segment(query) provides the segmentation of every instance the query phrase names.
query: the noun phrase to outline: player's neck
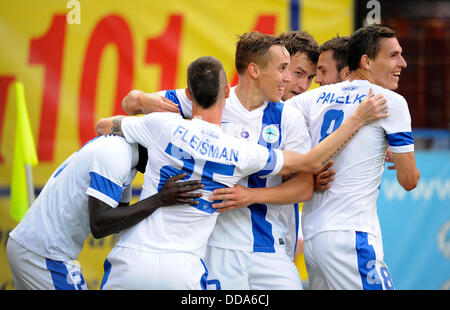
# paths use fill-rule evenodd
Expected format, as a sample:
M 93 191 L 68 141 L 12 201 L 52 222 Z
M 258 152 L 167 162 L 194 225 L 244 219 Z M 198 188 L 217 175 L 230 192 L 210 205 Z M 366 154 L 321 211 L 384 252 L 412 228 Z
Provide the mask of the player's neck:
M 360 69 L 358 69 L 350 73 L 350 75 L 348 79 L 350 82 L 354 80 L 366 80 L 372 83 L 373 83 L 370 72 Z
M 241 104 L 249 111 L 255 110 L 264 104 L 265 100 L 251 80 L 246 80 L 243 77 L 239 82 L 235 89 L 236 96 L 237 96 Z
M 217 107 L 219 106 L 215 105 L 207 109 L 203 109 L 197 105 L 196 109 L 193 104 L 192 119 L 196 118 L 216 125 L 220 127 L 221 123 L 222 115 L 222 111 Z

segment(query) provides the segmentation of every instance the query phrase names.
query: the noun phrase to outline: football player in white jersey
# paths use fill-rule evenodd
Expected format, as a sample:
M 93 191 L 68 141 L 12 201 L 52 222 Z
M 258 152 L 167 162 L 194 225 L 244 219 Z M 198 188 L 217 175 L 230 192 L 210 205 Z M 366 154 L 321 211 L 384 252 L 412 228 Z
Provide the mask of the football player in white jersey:
M 303 93 L 309 89 L 316 74 L 316 69 L 320 51 L 318 43 L 316 41 L 311 35 L 304 31 L 296 30 L 298 31 L 291 31 L 280 34 L 280 38 L 284 43 L 290 55 L 290 60 L 289 69 L 291 77 L 291 81 L 285 87 L 283 95 L 281 99 L 285 101 L 296 95 Z
M 399 183 L 408 191 L 416 186 L 420 176 L 414 157 L 414 140 L 411 133 L 411 121 L 406 100 L 392 90 L 397 88 L 400 74 L 407 64 L 401 55 L 402 51 L 394 31 L 387 27 L 375 25 L 371 25 L 355 31 L 350 38 L 348 63 L 350 71 L 349 80 L 339 83 L 320 87 L 295 97 L 285 103 L 297 107 L 304 115 L 310 132 L 313 146 L 317 144 L 340 126 L 353 113 L 359 102 L 365 98 L 371 89 L 377 94 L 383 94 L 388 101 L 390 117 L 375 122 L 363 129 L 334 160 L 335 178 L 329 189 L 323 192 L 315 192 L 312 200 L 304 203 L 302 218 L 306 261 L 309 278 L 310 289 L 393 289 L 394 286 L 383 258 L 382 239 L 377 214 L 376 202 L 384 166 L 384 159 L 387 147 L 391 149 Z
M 169 180 L 161 192 L 135 204 L 131 208 L 127 207 L 131 199 L 131 184 L 138 170 L 144 172 L 147 161 L 146 149 L 136 144 L 129 144 L 122 137 L 112 136 L 101 136 L 93 139 L 65 160 L 50 177 L 43 189 L 22 220 L 10 234 L 7 244 L 7 256 L 16 289 L 44 289 L 48 290 L 61 289 L 74 290 L 87 289 L 77 258 L 83 247 L 85 241 L 91 231 L 95 238 L 101 238 L 136 224 L 161 206 L 183 202 L 191 202 L 200 195 L 188 192 L 202 187 L 198 181 L 174 183 L 185 175 L 177 176 Z
M 347 50 L 349 38 L 348 36 L 341 37 L 337 36 L 327 41 L 320 46 L 320 53 L 317 65 L 317 72 L 315 82 L 321 86 L 333 84 L 347 80 L 350 74 L 347 61 Z
M 187 171 L 189 178 L 202 179 L 204 195 L 197 206 L 181 205 L 177 208 L 159 209 L 144 221 L 129 229 L 121 232 L 118 242 L 107 258 L 105 264 L 111 267 L 104 274 L 103 289 L 206 289 L 208 272 L 202 260 L 205 254 L 208 240 L 216 222 L 218 213 L 211 207 L 212 203 L 207 197 L 215 188 L 233 185 L 246 175 L 256 173 L 263 178 L 273 174 L 284 174 L 301 171 L 312 171 L 318 169 L 338 149 L 347 143 L 349 138 L 366 122 L 357 121 L 361 118 L 362 109 L 344 127 L 333 139 L 321 144 L 306 155 L 264 147 L 225 134 L 220 127 L 224 120 L 222 116 L 225 100 L 229 93 L 229 87 L 226 83 L 226 76 L 220 62 L 212 57 L 202 57 L 191 64 L 188 69 L 188 87 L 186 91 L 187 97 L 192 100 L 192 121 L 183 119 L 180 115 L 171 113 L 154 113 L 139 117 L 117 117 L 101 120 L 96 127 L 99 134 L 115 133 L 123 135 L 131 142 L 138 142 L 147 147 L 150 154 L 141 199 L 157 191 L 162 181 L 173 174 Z M 385 117 L 382 98 L 378 97 L 380 106 L 376 118 Z
M 236 289 L 302 289 L 298 271 L 294 263 L 294 254 L 297 238 L 299 213 L 294 203 L 310 199 L 313 191 L 312 173 L 300 173 L 272 191 L 265 191 L 269 187 L 281 184 L 282 178 L 278 176 L 261 179 L 256 176 L 246 177 L 229 190 L 244 190 L 249 186 L 252 193 L 261 190 L 250 198 L 246 189 L 244 198 L 249 197 L 252 201 L 237 200 L 240 205 L 249 207 L 224 212 L 218 219 L 217 224 L 210 239 L 206 259 L 211 285 L 207 288 Z M 285 149 L 305 153 L 310 149 L 310 138 L 305 127 L 299 129 L 304 123 L 301 113 L 290 107 L 283 105 L 280 100 L 291 81 L 289 70 L 290 56 L 279 38 L 256 32 L 241 35 L 236 50 L 236 67 L 239 77 L 238 85 L 232 88 L 224 110 L 222 127 L 225 132 L 239 138 L 263 145 L 270 149 Z M 158 110 L 158 106 L 152 104 L 153 94 L 146 94 L 134 90 L 123 101 L 124 111 L 129 114 L 147 113 Z M 184 89 L 159 93 L 177 104 L 182 116 L 191 117 L 191 101 L 186 97 Z M 154 96 L 161 106 L 173 107 L 159 100 L 159 96 Z M 248 264 L 242 265 L 244 259 Z

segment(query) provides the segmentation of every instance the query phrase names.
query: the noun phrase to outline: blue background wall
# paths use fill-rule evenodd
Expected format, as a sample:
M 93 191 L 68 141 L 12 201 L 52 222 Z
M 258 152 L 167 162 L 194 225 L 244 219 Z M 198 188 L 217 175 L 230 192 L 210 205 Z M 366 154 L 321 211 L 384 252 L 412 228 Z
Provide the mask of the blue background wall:
M 378 202 L 378 213 L 383 236 L 384 250 L 384 260 L 387 264 L 396 289 L 450 289 L 450 151 L 416 151 L 416 161 L 421 174 L 421 178 L 417 187 L 411 192 L 405 192 L 397 182 L 395 171 L 385 170 L 382 181 Z

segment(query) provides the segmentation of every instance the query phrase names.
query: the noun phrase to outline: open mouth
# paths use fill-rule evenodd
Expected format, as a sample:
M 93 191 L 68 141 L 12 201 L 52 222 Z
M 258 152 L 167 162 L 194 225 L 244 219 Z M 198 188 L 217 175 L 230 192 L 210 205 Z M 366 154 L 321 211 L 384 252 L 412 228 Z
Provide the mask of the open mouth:
M 392 75 L 398 79 L 400 78 L 400 72 L 395 72 L 397 73 L 392 73 Z

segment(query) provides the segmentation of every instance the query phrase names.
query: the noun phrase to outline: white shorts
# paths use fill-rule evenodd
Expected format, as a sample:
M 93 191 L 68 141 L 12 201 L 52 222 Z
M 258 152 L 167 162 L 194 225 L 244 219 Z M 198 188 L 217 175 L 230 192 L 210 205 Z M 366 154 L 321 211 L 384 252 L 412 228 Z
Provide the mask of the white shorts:
M 157 253 L 139 250 L 125 247 L 115 246 L 106 258 L 104 265 L 104 275 L 100 289 L 107 290 L 125 289 L 130 290 L 199 290 L 206 289 L 206 284 L 207 270 L 202 260 L 193 254 L 177 252 L 171 253 Z
M 309 281 L 309 289 L 318 290 L 332 289 L 339 290 L 375 290 L 394 289 L 393 283 L 386 265 L 383 261 L 383 255 L 382 240 L 373 234 L 356 231 L 328 231 L 319 233 L 310 239 L 304 241 L 304 252 Z
M 7 242 L 7 258 L 12 274 L 15 288 L 18 290 L 88 290 L 87 286 L 81 271 L 81 267 L 77 261 L 72 261 L 64 262 L 52 260 L 41 256 L 25 248 L 10 237 Z
M 205 263 L 208 269 L 207 289 L 212 290 L 216 289 L 231 290 L 267 290 L 271 289 L 278 290 L 299 290 L 303 289 L 298 270 L 295 264 L 286 254 L 278 253 L 272 253 L 241 251 L 208 246 L 205 258 Z

